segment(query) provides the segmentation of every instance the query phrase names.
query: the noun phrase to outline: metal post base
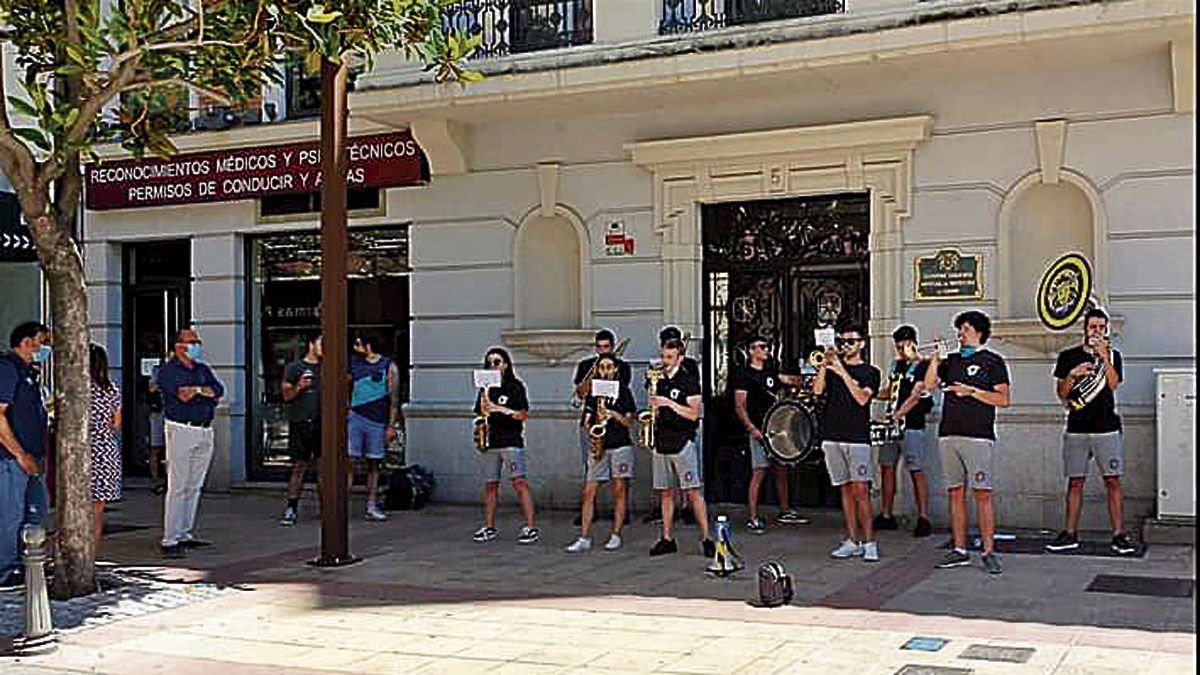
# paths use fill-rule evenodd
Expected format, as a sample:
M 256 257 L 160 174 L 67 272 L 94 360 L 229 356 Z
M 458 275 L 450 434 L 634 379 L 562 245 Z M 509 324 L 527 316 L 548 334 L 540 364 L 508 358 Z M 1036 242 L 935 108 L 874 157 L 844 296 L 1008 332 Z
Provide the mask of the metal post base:
M 307 564 L 315 567 L 328 568 L 348 566 L 362 561 L 362 558 L 350 555 L 344 556 L 319 556 L 311 560 L 307 561 Z

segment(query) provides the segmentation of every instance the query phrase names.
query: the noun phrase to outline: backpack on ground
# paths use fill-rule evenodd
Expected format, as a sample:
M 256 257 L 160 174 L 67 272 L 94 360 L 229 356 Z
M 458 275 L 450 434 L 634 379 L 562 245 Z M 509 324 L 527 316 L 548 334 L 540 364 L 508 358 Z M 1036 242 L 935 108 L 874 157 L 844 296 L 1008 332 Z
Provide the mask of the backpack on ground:
M 385 508 L 389 510 L 420 510 L 430 501 L 435 483 L 433 475 L 428 471 L 419 465 L 409 465 L 393 470 L 390 474 L 385 499 Z
M 758 570 L 758 587 L 760 604 L 765 607 L 779 607 L 790 603 L 793 598 L 794 592 L 792 579 L 779 562 L 769 561 L 761 564 Z

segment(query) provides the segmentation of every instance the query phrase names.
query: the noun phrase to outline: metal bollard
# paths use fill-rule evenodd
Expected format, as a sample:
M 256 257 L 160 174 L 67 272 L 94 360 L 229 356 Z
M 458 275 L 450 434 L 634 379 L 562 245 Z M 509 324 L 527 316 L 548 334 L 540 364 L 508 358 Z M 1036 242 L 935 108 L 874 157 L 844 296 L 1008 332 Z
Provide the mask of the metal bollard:
M 45 573 L 46 558 L 44 549 L 46 533 L 42 526 L 33 524 L 23 526 L 22 539 L 24 544 L 25 600 L 24 627 L 22 636 L 16 640 L 14 645 L 18 651 L 25 654 L 46 653 L 55 650 L 51 610 Z

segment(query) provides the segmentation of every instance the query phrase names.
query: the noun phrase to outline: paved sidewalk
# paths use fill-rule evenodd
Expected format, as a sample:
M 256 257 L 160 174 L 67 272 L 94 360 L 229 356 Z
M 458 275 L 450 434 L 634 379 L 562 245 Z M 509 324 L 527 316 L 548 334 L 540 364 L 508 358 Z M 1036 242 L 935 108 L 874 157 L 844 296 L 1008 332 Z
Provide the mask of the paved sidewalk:
M 123 525 L 151 527 L 111 535 L 101 556 L 169 580 L 233 584 L 237 591 L 199 603 L 63 635 L 58 653 L 26 660 L 0 659 L 0 672 L 215 672 L 243 673 L 390 672 L 817 672 L 896 673 L 907 665 L 939 666 L 977 673 L 1195 673 L 1195 600 L 1085 592 L 1097 573 L 1194 579 L 1194 552 L 1189 548 L 1154 547 L 1141 559 L 1007 555 L 1004 576 L 990 579 L 980 567 L 943 571 L 931 569 L 943 537 L 915 540 L 905 531 L 880 533 L 883 562 L 834 561 L 827 554 L 837 540 L 837 513 L 815 513 L 813 525 L 773 529 L 759 538 L 741 531 L 742 514 L 730 510 L 736 541 L 750 568 L 768 557 L 782 560 L 798 582 L 794 606 L 771 610 L 750 607 L 743 601 L 755 594 L 752 568 L 727 581 L 706 577 L 692 527 L 679 529 L 680 554 L 652 560 L 646 555 L 657 531 L 635 520 L 622 551 L 570 556 L 561 550 L 575 535 L 570 513 L 539 513 L 544 541 L 524 548 L 515 542 L 519 521 L 511 507 L 501 511 L 501 540 L 480 546 L 469 540 L 480 516 L 477 508 L 436 505 L 419 512 L 394 513 L 390 523 L 362 523 L 360 499 L 352 507 L 352 551 L 365 560 L 347 568 L 325 571 L 302 564 L 315 553 L 316 510 L 307 502 L 298 527 L 278 527 L 279 498 L 257 494 L 205 495 L 200 533 L 216 544 L 181 561 L 164 561 L 155 553 L 160 506 L 143 491 L 133 490 L 111 519 Z M 961 658 L 973 644 L 1034 650 L 1008 653 L 1028 660 L 1012 663 Z M 916 635 L 949 640 L 936 652 L 905 651 L 899 648 Z M 601 539 L 608 522 L 600 521 L 595 534 Z

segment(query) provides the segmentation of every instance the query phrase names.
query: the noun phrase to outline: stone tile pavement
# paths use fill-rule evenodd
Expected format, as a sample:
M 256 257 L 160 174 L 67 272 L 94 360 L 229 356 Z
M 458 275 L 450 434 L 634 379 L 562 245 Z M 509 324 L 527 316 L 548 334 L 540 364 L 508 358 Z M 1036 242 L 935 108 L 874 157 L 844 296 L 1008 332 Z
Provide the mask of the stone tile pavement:
M 313 569 L 302 562 L 316 552 L 316 510 L 306 503 L 300 526 L 282 529 L 275 523 L 281 503 L 274 495 L 205 495 L 201 533 L 216 545 L 168 565 L 154 553 L 158 527 L 112 535 L 101 555 L 165 579 L 236 585 L 242 592 L 64 635 L 56 654 L 29 659 L 0 659 L 0 672 L 233 673 L 416 672 L 420 673 L 663 672 L 688 673 L 895 673 L 910 664 L 965 669 L 975 673 L 1195 673 L 1195 600 L 1087 593 L 1083 589 L 1098 572 L 1194 578 L 1194 551 L 1153 547 L 1144 560 L 1009 555 L 1004 576 L 990 579 L 979 567 L 936 572 L 929 564 L 938 555 L 935 539 L 914 540 L 905 532 L 882 532 L 882 563 L 831 560 L 827 553 L 837 539 L 837 513 L 815 513 L 813 525 L 781 529 L 753 538 L 737 529 L 735 540 L 750 567 L 768 556 L 782 560 L 797 581 L 797 601 L 788 607 L 771 610 L 750 607 L 743 601 L 755 593 L 751 569 L 730 580 L 709 579 L 702 571 L 706 561 L 690 549 L 695 528 L 680 529 L 681 554 L 651 560 L 646 554 L 657 533 L 639 520 L 627 532 L 625 550 L 572 557 L 560 551 L 574 536 L 569 513 L 539 513 L 544 541 L 525 548 L 514 543 L 519 522 L 513 509 L 502 509 L 499 541 L 479 546 L 469 540 L 480 514 L 476 508 L 436 505 L 415 513 L 396 513 L 388 524 L 362 523 L 360 502 L 352 508 L 352 548 L 364 561 L 338 570 Z M 134 490 L 112 519 L 130 525 L 154 525 L 161 512 L 156 500 Z M 1034 649 L 1025 664 L 960 659 L 966 647 L 977 644 Z M 929 653 L 900 650 L 915 635 L 949 639 L 940 651 Z M 736 510 L 719 508 L 737 525 L 743 520 Z

